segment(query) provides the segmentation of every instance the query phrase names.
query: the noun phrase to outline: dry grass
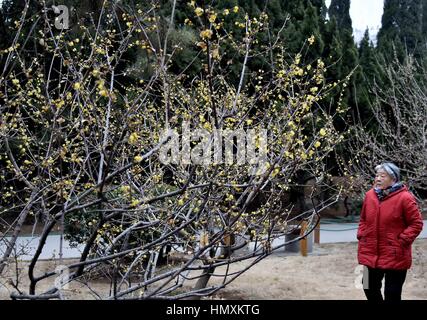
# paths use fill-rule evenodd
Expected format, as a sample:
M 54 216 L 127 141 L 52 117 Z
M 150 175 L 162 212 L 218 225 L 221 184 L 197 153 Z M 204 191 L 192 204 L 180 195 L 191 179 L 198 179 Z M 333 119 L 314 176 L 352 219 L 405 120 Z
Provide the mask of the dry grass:
M 316 244 L 312 253 L 305 257 L 295 254 L 276 253 L 261 261 L 213 297 L 217 299 L 335 299 L 339 300 L 356 299 L 366 299 L 362 290 L 355 287 L 357 261 L 356 257 L 357 243 Z M 408 271 L 407 279 L 403 288 L 403 299 L 427 299 L 427 284 L 425 280 L 427 276 L 427 239 L 417 239 L 413 246 L 413 267 Z M 63 292 L 65 299 L 93 299 L 98 298 L 87 287 L 78 283 L 72 283 L 69 288 Z M 104 296 L 108 295 L 110 288 L 106 282 L 97 280 L 90 283 L 93 288 Z M 0 279 L 5 286 L 0 287 L 0 299 L 8 299 L 12 289 L 6 278 Z M 54 269 L 58 262 L 50 261 L 41 261 L 38 265 L 38 273 Z M 28 282 L 26 273 L 27 263 L 21 263 L 20 267 L 23 272 L 21 279 L 24 288 L 28 289 Z M 40 282 L 37 290 L 42 290 L 52 284 L 52 280 Z M 247 261 L 232 266 L 231 271 L 242 267 Z M 11 277 L 15 271 L 10 270 L 6 277 Z M 212 278 L 211 282 L 219 282 L 220 278 Z M 217 269 L 218 274 L 225 270 Z

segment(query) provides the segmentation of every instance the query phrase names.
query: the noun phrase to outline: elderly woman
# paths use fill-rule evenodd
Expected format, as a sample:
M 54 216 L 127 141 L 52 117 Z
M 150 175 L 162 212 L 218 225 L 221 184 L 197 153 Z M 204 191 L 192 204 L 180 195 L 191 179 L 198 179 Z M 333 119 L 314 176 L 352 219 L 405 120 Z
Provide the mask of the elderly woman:
M 363 278 L 363 288 L 368 300 L 384 300 L 381 292 L 382 280 L 385 276 L 384 296 L 385 300 L 401 300 L 402 287 L 406 277 L 406 272 L 411 266 L 412 261 L 411 250 L 411 245 L 422 230 L 423 224 L 421 214 L 414 197 L 400 181 L 400 169 L 392 163 L 384 163 L 375 167 L 376 173 L 374 188 L 366 193 L 361 212 L 357 237 L 359 241 L 358 250 L 358 262 L 365 267 Z

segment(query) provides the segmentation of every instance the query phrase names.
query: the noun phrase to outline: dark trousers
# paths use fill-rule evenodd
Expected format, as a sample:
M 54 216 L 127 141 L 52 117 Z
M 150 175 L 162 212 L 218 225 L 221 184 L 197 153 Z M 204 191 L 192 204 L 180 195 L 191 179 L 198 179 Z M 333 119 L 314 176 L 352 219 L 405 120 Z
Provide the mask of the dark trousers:
M 385 276 L 384 300 L 388 300 L 395 301 L 401 300 L 402 287 L 404 283 L 406 276 L 407 270 L 390 270 L 374 269 L 368 267 L 368 284 L 367 282 L 368 289 L 364 284 L 364 291 L 366 296 L 368 300 L 378 301 L 382 301 L 383 297 L 381 291 L 382 281 Z M 365 280 L 363 278 L 362 282 Z

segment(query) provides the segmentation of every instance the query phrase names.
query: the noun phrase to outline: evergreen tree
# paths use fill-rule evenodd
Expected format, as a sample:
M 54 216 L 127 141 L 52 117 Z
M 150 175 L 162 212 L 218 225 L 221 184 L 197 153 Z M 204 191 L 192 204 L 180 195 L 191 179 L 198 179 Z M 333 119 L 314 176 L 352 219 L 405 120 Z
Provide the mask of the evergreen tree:
M 358 49 L 359 57 L 359 63 L 362 68 L 365 79 L 368 79 L 369 81 L 374 80 L 378 72 L 378 66 L 375 57 L 375 49 L 371 40 L 369 36 L 369 30 L 368 27 L 365 31 L 364 36 L 361 41 Z
M 350 0 L 332 0 L 329 9 L 329 16 L 330 18 L 335 17 L 335 18 L 337 22 L 338 29 L 343 29 L 352 30 L 352 21 L 349 13 L 350 5 Z
M 282 26 L 285 21 L 286 18 L 288 13 L 289 13 L 284 6 L 288 3 L 286 2 L 283 3 L 279 0 L 272 0 L 264 3 L 266 4 L 262 6 L 262 10 L 266 9 L 266 11 L 269 16 L 269 21 L 270 25 L 273 29 L 274 30 L 279 30 Z
M 337 80 L 342 80 L 353 72 L 355 72 L 348 82 L 348 86 L 339 88 L 330 95 L 335 104 L 339 98 L 338 94 L 343 90 L 342 103 L 348 106 L 354 111 L 357 107 L 356 94 L 361 84 L 360 77 L 361 79 L 360 69 L 357 68 L 358 62 L 358 55 L 357 48 L 354 42 L 353 36 L 352 21 L 349 13 L 350 5 L 350 0 L 332 0 L 328 11 L 330 19 L 328 23 L 327 31 L 324 36 L 330 38 L 329 43 L 329 48 L 324 52 L 329 66 L 328 71 L 328 77 Z M 344 123 L 340 124 L 345 127 Z
M 413 53 L 415 57 L 419 58 L 423 56 L 422 51 L 422 44 L 423 40 L 422 29 L 422 0 L 407 0 L 402 2 L 400 18 L 401 16 L 400 31 L 400 36 L 405 48 L 407 52 L 411 54 Z
M 427 2 L 425 1 L 423 2 L 422 3 L 422 30 L 424 50 L 427 50 Z
M 423 33 L 422 18 L 423 6 L 421 0 L 385 0 L 384 5 L 384 10 L 382 18 L 382 25 L 378 35 L 378 49 L 384 57 L 386 61 L 391 61 L 396 56 L 401 62 L 407 54 L 412 54 L 417 58 L 422 58 L 424 48 L 423 43 Z
M 287 1 L 282 3 L 283 10 L 290 15 L 290 19 L 284 31 L 284 37 L 286 40 L 286 50 L 289 55 L 292 56 L 299 52 L 304 42 L 311 37 L 314 36 L 314 43 L 308 47 L 306 52 L 303 52 L 303 61 L 310 63 L 319 58 L 321 58 L 324 48 L 323 35 L 325 21 L 323 15 L 322 8 L 324 8 L 324 0 L 317 0 L 311 1 L 309 0 L 305 1 Z
M 283 33 L 283 36 L 286 41 L 285 46 L 286 44 L 286 52 L 292 55 L 298 52 L 301 48 L 301 44 L 302 36 L 299 29 L 297 29 L 297 23 L 295 23 L 291 20 L 292 21 L 289 21 L 286 28 Z
M 8 46 L 7 45 L 9 42 L 8 34 L 6 26 L 5 18 L 3 14 L 3 8 L 0 8 L 0 50 L 4 49 Z
M 332 0 L 331 5 L 329 8 L 329 15 L 331 20 L 336 22 L 331 22 L 331 27 L 333 27 L 333 36 L 338 36 L 340 42 L 341 52 L 342 54 L 338 62 L 340 65 L 340 72 L 338 80 L 350 74 L 351 72 L 358 64 L 357 49 L 354 42 L 353 36 L 352 21 L 349 13 L 350 5 L 350 0 Z M 333 51 L 335 47 L 333 46 L 330 50 Z M 335 41 L 335 46 L 337 45 L 336 40 Z
M 301 25 L 301 35 L 302 37 L 300 47 L 303 41 L 313 36 L 315 40 L 313 44 L 309 46 L 308 50 L 305 57 L 308 63 L 316 60 L 321 57 L 324 48 L 324 44 L 321 36 L 319 23 L 321 23 L 318 13 L 318 11 L 316 7 L 312 5 L 309 0 L 307 6 L 305 10 L 304 19 Z
M 359 85 L 356 98 L 360 115 L 360 120 L 362 123 L 367 122 L 371 119 L 370 105 L 371 105 L 371 93 L 370 89 L 377 81 L 379 74 L 378 65 L 376 57 L 375 49 L 372 42 L 369 37 L 369 31 L 368 27 L 365 31 L 364 36 L 360 43 L 358 50 L 359 56 L 359 66 L 360 64 L 362 82 Z
M 326 22 L 323 34 L 324 44 L 324 50 L 322 55 L 328 67 L 327 75 L 329 79 L 334 80 L 338 80 L 342 78 L 341 65 L 340 60 L 342 56 L 342 46 L 340 36 L 335 17 L 332 17 Z

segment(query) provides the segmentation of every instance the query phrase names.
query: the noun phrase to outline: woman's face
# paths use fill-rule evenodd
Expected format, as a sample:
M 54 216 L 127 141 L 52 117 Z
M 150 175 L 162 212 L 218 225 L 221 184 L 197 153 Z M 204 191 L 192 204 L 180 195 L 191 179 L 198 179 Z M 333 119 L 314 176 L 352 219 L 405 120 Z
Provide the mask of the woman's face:
M 379 169 L 377 172 L 375 179 L 375 187 L 382 189 L 385 189 L 393 185 L 394 181 L 393 177 L 388 174 L 384 169 Z

